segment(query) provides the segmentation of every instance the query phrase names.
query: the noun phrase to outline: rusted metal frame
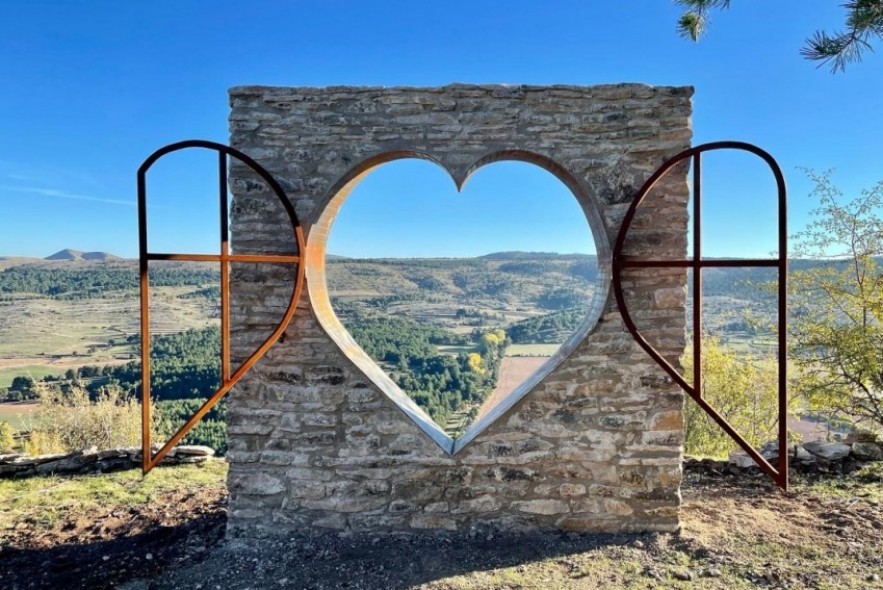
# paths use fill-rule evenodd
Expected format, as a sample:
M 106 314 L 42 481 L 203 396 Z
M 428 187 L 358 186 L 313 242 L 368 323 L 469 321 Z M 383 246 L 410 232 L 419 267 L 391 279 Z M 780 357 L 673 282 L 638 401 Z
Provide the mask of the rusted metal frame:
M 639 344 L 665 371 L 756 463 L 759 467 L 783 489 L 788 488 L 787 393 L 787 202 L 784 177 L 778 164 L 770 154 L 756 146 L 742 142 L 724 141 L 705 144 L 687 149 L 666 161 L 644 184 L 631 204 L 623 220 L 613 252 L 613 281 L 614 293 L 626 327 Z M 697 344 L 701 345 L 701 269 L 709 267 L 743 267 L 747 266 L 774 267 L 778 268 L 778 416 L 778 455 L 777 468 L 773 466 L 755 449 L 711 406 L 701 396 L 701 369 L 694 377 L 695 387 L 686 382 L 682 375 L 646 341 L 634 323 L 627 308 L 621 282 L 623 268 L 658 268 L 663 267 L 692 268 L 694 273 L 694 367 L 701 366 L 701 352 L 696 354 Z M 762 158 L 773 172 L 777 186 L 778 212 L 778 257 L 774 259 L 701 260 L 701 153 L 719 149 L 736 149 L 750 152 Z M 640 204 L 657 182 L 673 167 L 687 158 L 692 158 L 694 165 L 694 258 L 686 260 L 644 260 L 623 255 L 626 234 Z
M 218 152 L 218 183 L 220 210 L 220 279 L 221 313 L 220 324 L 221 352 L 221 364 L 222 384 L 226 385 L 230 379 L 230 313 L 229 306 L 230 270 L 229 257 L 230 253 L 229 242 L 229 218 L 227 192 L 227 158 L 223 152 Z
M 278 182 L 252 158 L 232 147 L 202 140 L 188 140 L 163 147 L 149 156 L 138 169 L 137 178 L 139 225 L 139 261 L 141 304 L 142 382 L 142 471 L 146 474 L 164 458 L 168 453 L 214 406 L 268 350 L 281 336 L 293 317 L 303 288 L 305 270 L 300 255 L 306 250 L 303 232 L 293 207 Z M 150 343 L 149 320 L 149 263 L 151 261 L 216 261 L 221 263 L 222 282 L 222 349 L 222 385 L 169 440 L 152 456 L 150 444 Z M 149 253 L 147 240 L 146 173 L 157 160 L 168 153 L 193 147 L 215 150 L 219 155 L 219 194 L 221 213 L 221 251 L 220 255 Z M 277 327 L 233 374 L 229 375 L 229 264 L 235 262 L 252 262 L 297 264 L 295 285 L 286 311 Z M 229 254 L 229 215 L 227 203 L 226 170 L 228 156 L 236 158 L 246 164 L 264 180 L 280 201 L 290 220 L 299 255 Z
M 702 398 L 703 383 L 702 376 L 701 350 L 702 300 L 702 277 L 701 268 L 693 266 L 693 397 L 698 400 Z M 701 196 L 701 152 L 696 151 L 692 156 L 693 166 L 693 260 L 702 260 L 701 207 L 702 203 Z

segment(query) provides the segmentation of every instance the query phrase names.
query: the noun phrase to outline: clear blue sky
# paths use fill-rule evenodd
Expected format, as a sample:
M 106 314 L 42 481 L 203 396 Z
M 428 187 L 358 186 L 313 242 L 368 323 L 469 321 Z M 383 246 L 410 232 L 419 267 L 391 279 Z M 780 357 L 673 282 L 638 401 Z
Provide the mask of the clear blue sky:
M 673 28 L 680 10 L 669 0 L 630 2 L 413 2 L 292 2 L 168 1 L 146 2 L 6 0 L 0 24 L 0 254 L 44 256 L 64 247 L 136 255 L 135 171 L 141 161 L 158 146 L 187 137 L 227 142 L 227 88 L 244 84 L 303 85 L 437 85 L 453 82 L 597 84 L 623 82 L 695 86 L 694 143 L 731 138 L 754 142 L 776 155 L 786 172 L 791 192 L 792 232 L 806 222 L 809 186 L 797 168 L 836 169 L 835 182 L 850 194 L 883 178 L 882 56 L 873 54 L 844 74 L 832 75 L 799 58 L 798 50 L 814 29 L 838 27 L 843 17 L 838 1 L 826 0 L 752 2 L 736 0 L 731 10 L 715 17 L 709 36 L 697 46 L 678 37 Z M 706 190 L 722 196 L 707 205 L 707 253 L 714 255 L 760 255 L 772 248 L 773 203 L 767 180 L 721 162 L 710 174 Z M 211 201 L 210 164 L 193 155 L 157 173 L 152 250 L 213 251 L 217 214 Z M 399 254 L 476 254 L 508 248 L 505 228 L 518 227 L 519 207 L 508 206 L 524 182 L 518 175 L 483 170 L 461 199 L 483 200 L 473 225 L 458 225 L 460 251 L 433 251 L 439 240 L 419 242 L 419 227 Z M 407 197 L 414 189 L 388 190 L 394 184 L 432 177 L 440 198 L 455 198 L 442 173 L 424 165 L 404 165 L 398 173 L 383 171 L 346 205 L 331 239 L 342 254 L 378 253 L 393 240 L 382 230 L 376 243 L 363 238 L 369 210 L 395 208 L 390 199 Z M 542 231 L 544 242 L 520 241 L 525 249 L 586 250 L 585 227 L 578 223 L 560 231 Z M 572 203 L 556 197 L 562 208 L 549 212 L 550 220 L 571 219 Z M 438 210 L 417 203 L 408 204 L 414 214 Z M 357 206 L 356 198 L 372 199 L 370 206 Z M 546 179 L 532 184 L 545 192 Z

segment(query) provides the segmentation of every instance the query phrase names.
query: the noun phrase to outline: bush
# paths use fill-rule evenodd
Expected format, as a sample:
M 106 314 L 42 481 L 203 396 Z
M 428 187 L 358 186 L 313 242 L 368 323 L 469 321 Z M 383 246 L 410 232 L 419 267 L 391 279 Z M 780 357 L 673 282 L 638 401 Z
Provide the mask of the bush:
M 775 358 L 759 358 L 737 353 L 724 345 L 715 337 L 705 336 L 702 341 L 702 362 L 703 380 L 702 397 L 753 446 L 758 447 L 770 440 L 776 439 L 778 430 L 777 362 Z M 685 406 L 685 452 L 694 456 L 723 457 L 739 446 L 719 427 L 717 423 L 696 404 L 688 399 Z M 684 373 L 688 381 L 692 382 L 692 347 L 688 347 L 683 358 Z M 793 397 L 788 404 L 795 405 Z
M 80 387 L 71 387 L 66 393 L 41 387 L 39 406 L 35 416 L 36 428 L 32 430 L 30 441 L 26 445 L 26 451 L 32 455 L 49 453 L 78 451 L 93 446 L 103 449 L 140 445 L 141 435 L 141 406 L 133 397 L 125 398 L 117 388 L 102 388 L 95 400 L 91 400 L 86 390 Z
M 15 432 L 12 426 L 6 421 L 0 421 L 0 453 L 7 453 L 14 452 L 16 446 L 15 442 L 14 433 Z

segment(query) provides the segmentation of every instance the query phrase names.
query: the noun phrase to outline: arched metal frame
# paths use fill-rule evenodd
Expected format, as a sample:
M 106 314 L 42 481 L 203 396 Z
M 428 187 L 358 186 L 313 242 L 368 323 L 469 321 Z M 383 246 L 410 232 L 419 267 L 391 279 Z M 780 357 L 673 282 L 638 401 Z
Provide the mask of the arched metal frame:
M 623 220 L 613 252 L 613 290 L 626 327 L 640 345 L 697 404 L 755 461 L 762 471 L 769 475 L 783 490 L 788 488 L 787 390 L 787 197 L 784 177 L 776 161 L 769 153 L 751 144 L 733 141 L 722 141 L 704 144 L 683 151 L 666 161 L 643 185 L 632 202 Z M 778 451 L 777 467 L 773 466 L 755 449 L 702 397 L 702 348 L 701 343 L 702 269 L 718 267 L 772 267 L 778 269 Z M 701 154 L 716 150 L 744 150 L 763 159 L 771 169 L 776 181 L 778 202 L 778 257 L 774 259 L 702 259 L 701 188 Z M 626 304 L 621 281 L 623 270 L 634 268 L 666 268 L 689 268 L 693 270 L 693 385 L 689 384 L 684 378 L 641 334 L 631 317 Z M 641 203 L 662 177 L 676 165 L 688 159 L 693 163 L 693 251 L 691 259 L 670 259 L 663 260 L 629 257 L 623 251 L 628 230 Z
M 295 211 L 280 185 L 263 167 L 244 153 L 225 145 L 203 140 L 187 140 L 165 146 L 149 156 L 137 170 L 139 231 L 139 259 L 141 306 L 142 416 L 142 470 L 145 474 L 155 467 L 203 416 L 214 407 L 217 403 L 267 351 L 281 336 L 293 317 L 303 289 L 305 266 L 301 263 L 305 248 L 304 235 Z M 218 262 L 220 266 L 221 320 L 221 385 L 194 414 L 154 455 L 151 450 L 150 429 L 151 418 L 150 405 L 150 339 L 149 316 L 149 265 L 150 261 L 179 261 Z M 146 174 L 153 164 L 167 154 L 190 148 L 202 148 L 217 152 L 220 214 L 220 254 L 153 253 L 148 250 L 147 229 L 147 199 Z M 296 264 L 296 282 L 287 308 L 280 322 L 270 335 L 236 370 L 231 372 L 230 359 L 230 313 L 229 308 L 230 264 L 236 262 Z M 247 165 L 264 180 L 280 201 L 290 221 L 298 255 L 247 254 L 230 252 L 227 177 L 227 157 L 236 158 Z

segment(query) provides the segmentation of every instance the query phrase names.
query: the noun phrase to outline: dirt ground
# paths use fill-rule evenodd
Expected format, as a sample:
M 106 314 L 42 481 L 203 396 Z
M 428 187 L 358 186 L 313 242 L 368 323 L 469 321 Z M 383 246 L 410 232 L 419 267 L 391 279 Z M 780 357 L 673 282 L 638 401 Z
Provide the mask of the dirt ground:
M 883 588 L 883 481 L 838 480 L 797 485 L 791 492 L 781 493 L 760 478 L 737 479 L 690 474 L 684 486 L 683 530 L 679 534 L 584 535 L 556 533 L 508 534 L 479 531 L 430 536 L 302 534 L 275 541 L 223 542 L 226 497 L 222 485 L 169 492 L 139 506 L 68 514 L 37 534 L 25 521 L 0 534 L 0 588 L 7 590 L 38 588 L 119 588 L 128 590 L 215 589 L 414 589 L 429 590 L 504 589 L 713 588 Z

